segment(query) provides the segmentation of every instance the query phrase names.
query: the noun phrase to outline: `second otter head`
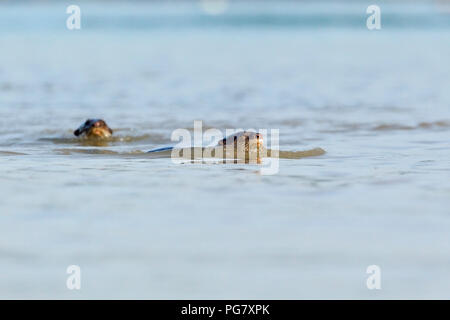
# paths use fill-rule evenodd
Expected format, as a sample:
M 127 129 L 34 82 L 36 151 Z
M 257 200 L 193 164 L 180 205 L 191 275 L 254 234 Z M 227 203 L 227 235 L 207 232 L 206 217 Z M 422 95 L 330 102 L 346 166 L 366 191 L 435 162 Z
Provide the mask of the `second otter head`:
M 113 130 L 109 128 L 105 121 L 101 119 L 87 119 L 78 129 L 74 131 L 74 136 L 84 136 L 88 138 L 108 138 L 112 136 Z

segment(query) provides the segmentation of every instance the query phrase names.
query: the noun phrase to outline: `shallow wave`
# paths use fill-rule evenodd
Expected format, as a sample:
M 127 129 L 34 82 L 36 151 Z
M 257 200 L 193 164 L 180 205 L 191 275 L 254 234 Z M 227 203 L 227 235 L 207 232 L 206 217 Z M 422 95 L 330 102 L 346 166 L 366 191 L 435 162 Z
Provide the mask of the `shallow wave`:
M 298 159 L 308 157 L 312 157 L 324 155 L 327 152 L 321 148 L 314 148 L 314 149 L 299 151 L 279 151 L 279 158 L 284 159 Z
M 397 124 L 380 124 L 372 128 L 372 130 L 377 131 L 381 131 L 402 130 L 408 130 L 427 129 L 446 128 L 450 128 L 450 122 L 446 121 L 437 121 L 433 122 L 420 122 L 419 124 L 411 126 L 407 125 Z
M 8 151 L 0 151 L 0 156 L 14 156 L 27 155 L 24 153 L 14 152 Z
M 441 121 L 421 122 L 415 124 L 389 123 L 381 123 L 377 124 L 365 123 L 348 123 L 334 124 L 333 128 L 327 129 L 317 130 L 318 132 L 325 133 L 341 133 L 361 131 L 387 131 L 410 130 L 422 130 L 426 129 L 433 130 L 440 129 L 442 130 L 450 128 L 450 121 L 440 120 Z
M 106 149 L 96 149 L 74 148 L 62 148 L 53 150 L 58 154 L 67 155 L 77 154 L 94 155 L 114 155 L 124 157 L 134 156 L 138 156 L 148 158 L 171 158 L 172 150 L 164 150 L 166 151 L 148 153 L 147 151 L 137 150 L 123 152 Z M 311 157 L 320 156 L 326 153 L 322 148 L 313 148 L 313 149 L 297 151 L 279 151 L 267 150 L 267 157 L 277 157 L 281 159 L 299 159 L 307 157 Z M 194 150 L 190 153 L 194 156 Z
M 90 155 L 113 155 L 126 156 L 143 154 L 144 152 L 139 150 L 133 151 L 123 152 L 110 150 L 108 149 L 99 149 L 73 148 L 63 148 L 59 149 L 54 149 L 53 151 L 58 154 L 65 155 L 81 154 Z
M 121 145 L 126 143 L 130 143 L 148 141 L 152 143 L 165 143 L 169 141 L 162 135 L 156 134 L 143 134 L 145 135 L 133 136 L 115 136 L 110 138 L 104 139 L 92 139 L 72 137 L 59 137 L 41 138 L 37 141 L 50 142 L 56 144 L 70 144 L 84 146 L 108 146 Z

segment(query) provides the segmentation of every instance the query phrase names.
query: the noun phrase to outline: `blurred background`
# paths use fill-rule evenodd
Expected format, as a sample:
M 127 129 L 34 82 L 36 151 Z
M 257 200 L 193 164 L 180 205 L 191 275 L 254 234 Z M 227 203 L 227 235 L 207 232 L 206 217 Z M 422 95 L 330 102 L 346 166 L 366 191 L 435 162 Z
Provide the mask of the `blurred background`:
M 143 1 L 2 1 L 0 10 L 0 298 L 93 298 L 210 299 L 449 298 L 450 274 L 449 158 L 450 154 L 450 1 L 243 1 L 235 0 Z M 262 177 L 257 165 L 175 165 L 168 159 L 146 159 L 143 151 L 170 144 L 170 133 L 177 128 L 192 128 L 194 120 L 203 120 L 205 128 L 280 129 L 280 150 L 326 149 L 325 156 L 294 160 L 280 159 L 280 174 Z M 115 131 L 115 139 L 102 146 L 87 145 L 74 138 L 72 132 L 89 117 L 102 117 Z M 382 274 L 382 290 L 366 289 L 366 267 L 379 264 Z M 81 266 L 81 291 L 66 289 L 66 267 L 73 264 Z M 367 7 L 374 4 L 381 8 L 381 29 L 369 31 L 366 25 Z M 68 30 L 66 25 L 68 5 L 78 5 L 81 10 L 81 30 Z

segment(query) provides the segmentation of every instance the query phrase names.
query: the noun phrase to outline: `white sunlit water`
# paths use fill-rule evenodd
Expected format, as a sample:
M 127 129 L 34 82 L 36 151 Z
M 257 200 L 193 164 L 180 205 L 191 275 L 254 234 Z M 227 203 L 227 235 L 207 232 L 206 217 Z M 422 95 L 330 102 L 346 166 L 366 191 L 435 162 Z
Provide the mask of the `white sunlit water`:
M 0 6 L 0 298 L 287 298 L 447 298 L 450 281 L 449 231 L 450 81 L 450 15 L 436 2 L 382 4 L 382 30 L 366 30 L 366 2 L 264 2 L 257 6 L 250 2 L 229 1 L 221 12 L 207 13 L 201 3 L 127 3 L 81 2 L 82 30 L 67 31 L 65 4 L 8 2 Z M 323 156 L 300 159 L 280 159 L 280 173 L 263 177 L 259 165 L 231 164 L 174 164 L 168 159 L 150 159 L 140 152 L 171 144 L 170 135 L 175 128 L 192 128 L 194 120 L 202 120 L 206 128 L 280 129 L 280 150 L 304 150 L 319 147 L 327 152 Z M 116 140 L 101 146 L 87 145 L 74 138 L 72 132 L 88 117 L 102 117 L 115 131 Z M 82 289 L 74 292 L 66 289 L 67 265 L 80 265 L 82 272 Z M 379 264 L 382 272 L 382 290 L 366 289 L 366 267 Z

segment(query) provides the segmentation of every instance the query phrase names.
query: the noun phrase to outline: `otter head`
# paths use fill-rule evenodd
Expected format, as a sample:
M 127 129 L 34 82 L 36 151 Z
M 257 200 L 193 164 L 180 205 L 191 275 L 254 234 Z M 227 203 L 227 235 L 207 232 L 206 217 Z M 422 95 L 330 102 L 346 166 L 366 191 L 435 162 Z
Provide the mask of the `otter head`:
M 88 119 L 85 123 L 81 125 L 78 129 L 74 131 L 74 136 L 79 136 L 84 135 L 85 137 L 92 138 L 107 138 L 112 136 L 113 132 L 108 126 L 104 120 L 98 119 Z
M 258 150 L 258 149 L 263 147 L 263 138 L 262 134 L 255 132 L 246 131 L 242 131 L 231 135 L 219 141 L 218 144 L 220 146 L 225 146 L 223 147 L 231 146 L 239 148 L 243 147 L 246 152 L 253 152 Z

